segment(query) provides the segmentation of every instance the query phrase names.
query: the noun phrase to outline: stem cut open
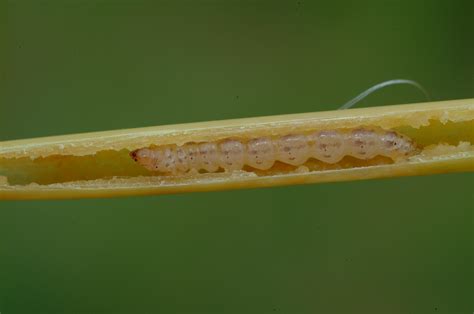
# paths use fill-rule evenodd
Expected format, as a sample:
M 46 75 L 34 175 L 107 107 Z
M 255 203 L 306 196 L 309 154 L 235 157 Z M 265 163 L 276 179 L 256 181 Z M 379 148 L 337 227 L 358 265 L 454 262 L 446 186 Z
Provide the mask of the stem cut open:
M 274 186 L 323 182 L 342 181 L 455 172 L 474 171 L 474 99 L 460 100 L 310 113 L 250 118 L 174 125 L 68 135 L 0 142 L 0 199 L 46 199 L 125 196 L 130 195 L 160 194 Z M 416 154 L 401 162 L 378 156 L 366 161 L 346 155 L 339 163 L 329 164 L 311 159 L 301 167 L 291 166 L 278 162 L 270 169 L 262 171 L 245 168 L 239 171 L 207 173 L 191 173 L 172 175 L 148 171 L 130 158 L 130 152 L 142 148 L 169 145 L 183 145 L 187 143 L 215 142 L 230 138 L 247 140 L 263 137 L 271 137 L 327 130 L 347 130 L 374 127 L 398 132 L 410 138 L 420 149 Z

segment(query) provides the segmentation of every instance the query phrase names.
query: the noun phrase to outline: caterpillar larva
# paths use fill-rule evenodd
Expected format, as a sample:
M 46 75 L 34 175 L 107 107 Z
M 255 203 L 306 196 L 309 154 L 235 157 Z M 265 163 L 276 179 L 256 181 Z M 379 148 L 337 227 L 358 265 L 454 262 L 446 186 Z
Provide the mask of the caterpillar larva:
M 229 138 L 214 142 L 188 143 L 181 146 L 170 145 L 139 149 L 131 152 L 130 156 L 137 162 L 148 170 L 174 174 L 185 173 L 192 170 L 214 172 L 222 169 L 226 171 L 241 170 L 246 165 L 259 170 L 268 170 L 278 161 L 295 166 L 302 165 L 312 158 L 331 164 L 338 162 L 347 155 L 366 160 L 379 155 L 388 157 L 395 161 L 413 154 L 416 150 L 415 144 L 408 138 L 396 132 L 370 128 L 358 128 L 351 130 L 329 130 L 303 134 L 290 134 L 278 137 L 265 137 L 253 138 L 247 141 Z

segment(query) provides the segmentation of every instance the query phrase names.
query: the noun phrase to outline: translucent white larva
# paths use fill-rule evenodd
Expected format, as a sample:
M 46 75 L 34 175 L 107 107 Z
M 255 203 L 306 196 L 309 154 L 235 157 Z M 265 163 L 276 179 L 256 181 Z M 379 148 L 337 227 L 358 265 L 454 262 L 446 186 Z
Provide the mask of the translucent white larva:
M 410 139 L 394 131 L 389 131 L 366 128 L 359 128 L 350 130 L 330 130 L 301 134 L 290 134 L 275 138 L 267 137 L 254 138 L 247 141 L 242 141 L 234 139 L 226 139 L 216 142 L 188 143 L 181 146 L 172 145 L 150 148 L 144 148 L 133 151 L 129 154 L 133 159 L 148 170 L 174 174 L 185 173 L 191 170 L 204 170 L 208 172 L 215 172 L 221 169 L 228 171 L 241 170 L 245 165 L 260 170 L 268 170 L 278 161 L 294 166 L 301 166 L 311 158 L 330 164 L 335 164 L 346 156 L 351 156 L 364 160 L 371 159 L 378 155 L 388 157 L 394 160 L 406 157 L 416 151 L 416 146 Z

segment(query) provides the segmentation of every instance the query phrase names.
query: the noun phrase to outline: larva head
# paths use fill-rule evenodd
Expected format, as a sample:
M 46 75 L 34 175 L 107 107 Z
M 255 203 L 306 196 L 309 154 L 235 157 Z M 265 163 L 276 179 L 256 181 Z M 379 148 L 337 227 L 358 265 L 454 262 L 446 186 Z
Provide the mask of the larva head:
M 153 152 L 150 149 L 145 148 L 141 149 L 135 150 L 129 153 L 130 157 L 135 161 L 149 170 L 157 170 L 155 169 L 154 168 L 155 160 Z
M 138 160 L 138 159 L 137 155 L 139 150 L 133 150 L 135 151 L 131 151 L 129 154 L 129 155 L 136 163 Z

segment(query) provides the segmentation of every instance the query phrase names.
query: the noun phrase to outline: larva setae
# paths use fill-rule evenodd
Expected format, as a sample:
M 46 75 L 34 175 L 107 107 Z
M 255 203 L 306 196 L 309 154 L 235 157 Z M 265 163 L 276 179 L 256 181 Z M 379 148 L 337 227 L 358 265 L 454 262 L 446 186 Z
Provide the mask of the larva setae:
M 350 130 L 331 130 L 300 134 L 290 134 L 278 137 L 265 137 L 253 138 L 247 141 L 229 138 L 214 142 L 188 143 L 181 146 L 170 145 L 139 149 L 131 152 L 130 156 L 137 162 L 148 170 L 174 174 L 185 173 L 192 170 L 204 170 L 208 172 L 215 172 L 221 169 L 226 171 L 241 170 L 246 165 L 259 170 L 268 170 L 278 161 L 294 166 L 302 165 L 312 158 L 331 164 L 338 163 L 344 156 L 351 156 L 365 160 L 373 158 L 378 155 L 388 157 L 395 161 L 406 157 L 416 152 L 416 146 L 410 139 L 396 132 L 370 128 L 358 128 Z

